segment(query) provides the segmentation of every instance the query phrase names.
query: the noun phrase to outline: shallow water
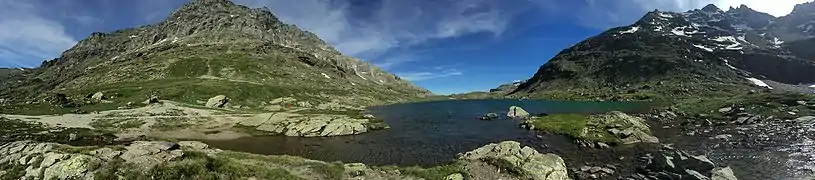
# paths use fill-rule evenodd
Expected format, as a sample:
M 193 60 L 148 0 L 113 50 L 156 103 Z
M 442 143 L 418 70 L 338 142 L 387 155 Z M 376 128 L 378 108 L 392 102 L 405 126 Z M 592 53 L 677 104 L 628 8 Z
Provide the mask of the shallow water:
M 370 108 L 369 111 L 374 115 L 385 120 L 391 127 L 390 129 L 349 136 L 321 138 L 281 137 L 254 137 L 223 141 L 208 141 L 208 143 L 218 148 L 264 154 L 279 154 L 293 155 L 325 161 L 360 162 L 373 165 L 430 166 L 444 164 L 453 160 L 457 153 L 464 152 L 492 143 L 508 140 L 518 141 L 525 145 L 534 147 L 542 152 L 552 152 L 560 154 L 575 154 L 578 147 L 566 137 L 558 135 L 544 135 L 521 129 L 517 120 L 504 119 L 489 121 L 482 121 L 477 118 L 488 112 L 505 114 L 512 105 L 521 106 L 532 114 L 549 113 L 599 113 L 615 110 L 634 112 L 646 110 L 648 106 L 640 103 L 590 102 L 572 102 L 519 100 L 458 100 L 401 104 Z M 574 157 L 563 157 L 569 161 L 582 161 L 586 159 L 614 159 L 618 157 L 600 156 L 586 156 Z

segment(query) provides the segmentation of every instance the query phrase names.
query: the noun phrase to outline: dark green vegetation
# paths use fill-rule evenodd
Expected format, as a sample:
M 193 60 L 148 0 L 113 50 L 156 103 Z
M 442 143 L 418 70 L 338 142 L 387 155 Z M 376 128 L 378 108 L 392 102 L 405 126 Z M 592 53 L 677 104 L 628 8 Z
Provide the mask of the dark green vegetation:
M 8 119 L 4 118 L 0 118 L 0 142 L 6 142 L 18 140 L 31 140 L 43 142 L 53 142 L 78 145 L 99 144 L 111 144 L 116 137 L 107 131 L 96 130 L 80 128 L 58 128 L 48 127 L 39 123 Z M 70 139 L 73 133 L 76 139 Z

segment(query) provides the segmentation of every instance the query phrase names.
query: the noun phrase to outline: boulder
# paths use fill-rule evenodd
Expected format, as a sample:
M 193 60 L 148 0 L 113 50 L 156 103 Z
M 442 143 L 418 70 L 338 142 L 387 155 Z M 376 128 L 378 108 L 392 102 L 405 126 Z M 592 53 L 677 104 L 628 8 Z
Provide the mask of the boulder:
M 522 108 L 517 106 L 511 106 L 507 115 L 508 117 L 513 118 L 525 118 L 529 116 L 530 114 Z
M 639 158 L 643 165 L 637 169 L 641 175 L 656 177 L 664 177 L 664 179 L 683 179 L 687 178 L 692 179 L 710 179 L 712 178 L 711 174 L 715 174 L 718 170 L 724 177 L 727 174 L 726 169 L 714 168 L 717 166 L 705 156 L 694 156 L 684 151 L 677 150 L 666 146 L 662 148 L 662 153 L 655 156 L 648 154 L 645 156 Z
M 733 171 L 728 167 L 716 167 L 712 172 L 711 180 L 737 180 L 737 179 L 733 173 Z
M 99 102 L 103 100 L 104 98 L 104 94 L 101 92 L 97 92 L 95 93 L 91 96 L 91 100 L 95 102 Z
M 523 148 L 519 142 L 511 141 L 505 141 L 498 144 L 493 143 L 459 155 L 458 159 L 467 162 L 484 162 L 502 169 L 509 169 L 518 170 L 520 175 L 526 178 L 538 180 L 561 180 L 570 179 L 568 175 L 566 166 L 562 158 L 554 154 L 541 154 L 531 147 L 525 146 Z
M 726 114 L 727 113 L 731 112 L 732 110 L 732 108 L 730 107 L 724 107 L 726 108 L 722 108 L 718 110 L 718 112 Z
M 630 144 L 643 142 L 648 143 L 659 143 L 659 139 L 652 135 L 649 126 L 646 124 L 644 119 L 626 114 L 618 111 L 613 111 L 605 114 L 594 115 L 589 118 L 588 126 L 590 131 L 608 132 L 620 139 L 622 144 Z
M 90 179 L 86 178 L 93 175 L 91 172 L 99 167 L 101 163 L 100 159 L 92 156 L 80 154 L 74 154 L 71 158 L 66 160 L 57 162 L 43 171 L 43 179 Z
M 464 180 L 464 178 L 462 174 L 458 173 L 453 173 L 455 174 L 451 174 L 447 176 L 446 176 L 444 180 Z
M 226 105 L 229 100 L 225 95 L 218 95 L 207 100 L 206 107 L 213 108 L 222 108 Z
M 488 113 L 484 115 L 482 115 L 480 119 L 483 120 L 492 120 L 498 118 L 499 115 L 496 113 Z
M 360 119 L 352 118 L 346 115 L 331 115 L 323 114 L 305 115 L 290 113 L 264 113 L 239 121 L 238 124 L 246 126 L 254 126 L 256 130 L 263 131 L 290 136 L 311 137 L 326 136 L 337 136 L 359 134 L 369 131 L 370 119 Z
M 158 96 L 152 95 L 154 96 L 151 96 L 146 100 L 143 102 L 141 103 L 145 104 L 149 104 L 147 105 L 152 104 L 158 103 L 160 102 Z

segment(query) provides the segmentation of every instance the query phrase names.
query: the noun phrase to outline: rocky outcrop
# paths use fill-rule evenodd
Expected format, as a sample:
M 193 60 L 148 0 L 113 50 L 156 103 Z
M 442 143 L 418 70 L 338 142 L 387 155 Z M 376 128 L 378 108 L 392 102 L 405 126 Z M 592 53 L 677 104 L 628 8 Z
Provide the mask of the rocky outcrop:
M 206 103 L 206 107 L 213 108 L 222 108 L 226 105 L 229 100 L 225 95 L 219 95 L 208 99 L 208 101 Z
M 369 131 L 373 126 L 371 120 L 367 119 L 358 119 L 343 115 L 313 114 L 297 114 L 280 112 L 282 113 L 269 113 L 259 114 L 241 121 L 237 124 L 253 127 L 257 130 L 262 131 L 289 136 L 315 137 L 320 136 L 336 136 L 360 134 Z
M 85 180 L 100 179 L 282 179 L 331 179 L 396 179 L 415 180 L 420 178 L 404 175 L 396 171 L 384 171 L 372 168 L 360 163 L 338 164 L 306 159 L 290 156 L 266 156 L 227 151 L 210 148 L 204 143 L 192 141 L 171 142 L 155 141 L 137 141 L 125 146 L 107 147 L 77 147 L 52 143 L 40 143 L 29 141 L 18 141 L 0 144 L 0 179 L 50 180 L 61 179 L 81 179 Z
M 25 168 L 25 173 L 18 173 L 25 179 L 94 179 L 95 173 L 101 170 L 103 166 L 114 160 L 122 160 L 126 163 L 130 163 L 140 168 L 147 168 L 176 159 L 183 155 L 182 149 L 200 151 L 208 153 L 217 153 L 221 150 L 211 149 L 199 142 L 187 141 L 178 143 L 150 141 L 137 141 L 127 146 L 122 150 L 116 150 L 109 148 L 84 149 L 53 143 L 40 143 L 29 141 L 15 141 L 17 142 L 6 143 L 0 146 L 0 166 L 7 165 Z
M 520 107 L 516 106 L 511 106 L 507 115 L 508 117 L 513 118 L 524 118 L 529 117 L 530 114 L 527 111 Z
M 630 178 L 641 180 L 651 180 L 655 179 L 666 180 L 695 179 L 730 180 L 738 179 L 733 175 L 732 170 L 728 167 L 718 167 L 705 156 L 693 156 L 686 152 L 668 147 L 662 147 L 662 154 L 653 155 L 649 154 L 639 158 L 641 166 L 637 168 L 637 173 Z
M 497 144 L 493 143 L 459 155 L 459 160 L 464 161 L 465 164 L 472 164 L 485 163 L 506 170 L 519 173 L 524 178 L 539 180 L 563 180 L 570 179 L 568 175 L 566 166 L 562 158 L 554 154 L 541 154 L 531 147 L 523 146 L 518 142 L 510 141 L 505 141 Z
M 615 111 L 604 114 L 591 116 L 587 124 L 588 131 L 607 132 L 615 136 L 620 139 L 620 143 L 625 144 L 630 144 L 642 142 L 649 143 L 659 143 L 658 138 L 654 137 L 651 132 L 649 127 L 642 118 L 631 116 L 622 112 Z
M 500 116 L 498 114 L 494 113 L 488 113 L 486 114 L 481 116 L 480 119 L 483 120 L 491 120 L 496 119 Z

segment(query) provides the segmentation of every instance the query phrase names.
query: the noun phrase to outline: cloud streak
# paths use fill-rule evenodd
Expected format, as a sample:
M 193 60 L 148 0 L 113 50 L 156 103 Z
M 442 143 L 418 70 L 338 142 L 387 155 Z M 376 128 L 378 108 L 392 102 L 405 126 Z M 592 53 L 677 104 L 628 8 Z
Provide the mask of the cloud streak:
M 430 72 L 432 71 L 410 72 L 396 73 L 398 76 L 409 81 L 420 81 L 432 79 L 448 77 L 453 76 L 463 75 L 463 72 L 460 71 L 456 69 L 444 69 L 446 70 Z
M 31 61 L 35 59 L 40 61 L 57 57 L 63 51 L 74 45 L 77 41 L 66 33 L 65 28 L 59 23 L 36 14 L 37 10 L 35 6 L 24 1 L 0 0 L 0 60 L 3 66 L 24 67 L 30 67 L 39 65 L 39 61 Z
M 438 39 L 453 38 L 471 34 L 484 33 L 499 36 L 508 28 L 511 18 L 517 13 L 520 8 L 499 1 L 487 0 L 430 1 L 394 0 L 367 1 L 366 4 L 351 4 L 355 1 L 327 0 L 301 0 L 294 4 L 289 0 L 236 0 L 237 3 L 255 7 L 267 6 L 282 20 L 288 23 L 292 23 L 306 30 L 313 32 L 345 54 L 373 61 L 377 61 L 381 55 L 393 49 L 402 49 L 429 42 Z

